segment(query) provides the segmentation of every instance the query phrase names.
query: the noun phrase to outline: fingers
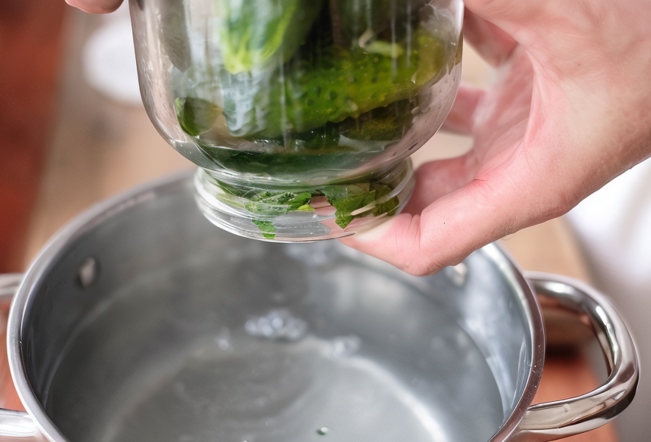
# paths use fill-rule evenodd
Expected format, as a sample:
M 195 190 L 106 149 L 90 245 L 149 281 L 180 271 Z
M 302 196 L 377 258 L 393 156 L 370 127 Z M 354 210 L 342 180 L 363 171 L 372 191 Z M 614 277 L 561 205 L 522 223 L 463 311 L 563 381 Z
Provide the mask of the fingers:
M 510 56 L 517 44 L 514 39 L 496 25 L 467 10 L 464 16 L 464 39 L 477 50 L 484 60 L 492 66 L 498 66 Z
M 525 22 L 532 20 L 546 19 L 548 11 L 559 6 L 563 6 L 567 7 L 567 2 L 562 2 L 550 0 L 544 2 L 513 0 L 464 0 L 465 7 L 473 13 L 482 18 L 495 24 L 511 35 L 509 28 L 511 24 Z
M 426 207 L 441 197 L 457 190 L 470 182 L 475 175 L 476 169 L 473 159 L 474 155 L 472 151 L 469 154 L 459 157 L 443 160 L 431 161 L 420 166 L 415 172 L 416 183 L 414 191 L 404 212 L 415 214 L 421 213 Z
M 502 236 L 507 233 L 504 225 L 491 222 L 497 215 L 498 207 L 483 204 L 472 195 L 476 190 L 477 184 L 468 185 L 439 199 L 420 215 L 403 213 L 377 228 L 363 234 L 341 240 L 346 244 L 394 265 L 410 274 L 425 275 L 433 273 L 448 265 L 457 264 L 474 250 Z
M 591 2 L 568 2 L 560 0 L 532 1 L 508 0 L 464 0 L 466 11 L 464 22 L 464 34 L 467 39 L 490 64 L 497 65 L 509 57 L 514 48 L 519 44 L 533 52 L 549 53 L 551 45 L 574 39 L 582 45 L 591 40 L 585 38 L 587 31 L 596 35 L 606 35 L 606 42 L 619 32 L 608 33 L 603 31 L 606 21 L 602 18 L 609 15 L 614 11 L 622 9 L 618 6 L 607 11 L 599 9 L 605 5 L 593 6 Z M 555 49 L 554 57 L 568 54 L 579 55 L 565 47 Z M 585 12 L 586 8 L 590 10 L 597 8 L 599 14 Z
M 85 12 L 89 13 L 98 14 L 109 13 L 115 11 L 121 4 L 123 0 L 65 0 L 69 5 L 77 8 Z
M 568 184 L 550 180 L 551 173 L 546 172 L 555 162 L 551 161 L 539 169 L 530 155 L 523 152 L 512 157 L 509 164 L 502 167 L 481 170 L 468 182 L 457 189 L 436 199 L 418 214 L 418 206 L 415 211 L 404 212 L 375 229 L 343 239 L 343 243 L 388 262 L 411 274 L 422 275 L 434 273 L 445 266 L 457 264 L 475 250 L 520 229 L 558 216 L 568 210 L 575 202 L 575 198 L 560 198 Z M 470 174 L 474 166 L 459 159 L 440 166 L 457 168 L 457 173 L 450 174 L 461 183 L 465 174 Z M 427 204 L 427 197 L 419 202 L 413 202 L 415 206 Z
M 403 213 L 375 229 L 363 234 L 345 238 L 342 242 L 359 250 L 388 262 L 414 275 L 424 275 L 433 273 L 448 265 L 457 264 L 473 251 L 514 231 L 518 225 L 515 218 L 518 208 L 517 202 L 504 198 L 499 201 L 503 204 L 496 204 L 495 189 L 491 189 L 491 184 L 473 181 L 460 189 L 439 199 L 419 215 Z
M 451 132 L 459 134 L 467 135 L 471 133 L 475 116 L 475 112 L 479 104 L 486 94 L 486 91 L 480 88 L 464 85 L 462 85 L 459 89 L 454 103 L 450 112 L 447 117 L 442 129 Z
M 580 22 L 580 5 L 557 0 L 537 1 L 503 0 L 468 0 L 464 2 L 466 9 L 464 17 L 464 37 L 490 65 L 497 66 L 510 57 L 514 49 L 520 44 L 530 51 L 535 48 L 546 51 L 549 42 L 559 38 L 564 39 L 569 35 L 584 33 L 577 29 L 576 22 Z M 574 14 L 578 15 L 576 19 L 567 19 Z

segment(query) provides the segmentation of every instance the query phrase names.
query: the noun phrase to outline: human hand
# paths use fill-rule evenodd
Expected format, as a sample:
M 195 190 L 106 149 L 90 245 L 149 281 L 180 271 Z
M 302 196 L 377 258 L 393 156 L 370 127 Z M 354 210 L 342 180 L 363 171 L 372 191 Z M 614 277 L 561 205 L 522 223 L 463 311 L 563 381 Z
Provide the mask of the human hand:
M 465 21 L 465 37 L 497 70 L 497 79 L 489 90 L 462 87 L 446 124 L 446 128 L 473 135 L 474 145 L 470 152 L 459 158 L 429 163 L 419 167 L 415 192 L 405 211 L 374 230 L 341 240 L 346 244 L 387 261 L 411 273 L 428 275 L 446 265 L 457 263 L 474 250 L 517 230 L 564 214 L 581 200 L 616 176 L 649 156 L 651 152 L 651 83 L 648 78 L 651 61 L 651 36 L 648 32 L 651 11 L 642 0 L 611 3 L 604 0 L 566 2 L 559 0 L 536 2 L 513 0 L 464 0 L 469 11 Z M 122 0 L 66 0 L 70 4 L 88 12 L 110 12 L 118 7 Z
M 602 0 L 568 2 L 560 0 L 541 2 L 513 0 L 465 0 L 467 11 L 464 27 L 465 38 L 496 70 L 496 82 L 487 90 L 462 87 L 446 124 L 448 129 L 473 135 L 473 148 L 463 157 L 423 164 L 416 172 L 416 189 L 404 212 L 369 232 L 342 239 L 343 243 L 389 262 L 410 273 L 420 275 L 432 273 L 447 265 L 458 263 L 475 249 L 525 227 L 562 215 L 591 193 L 651 154 L 651 35 L 648 31 L 651 12 L 644 1 L 613 2 Z
M 121 4 L 123 0 L 66 0 L 67 3 L 72 6 L 82 10 L 83 11 L 96 14 L 109 13 L 115 11 Z

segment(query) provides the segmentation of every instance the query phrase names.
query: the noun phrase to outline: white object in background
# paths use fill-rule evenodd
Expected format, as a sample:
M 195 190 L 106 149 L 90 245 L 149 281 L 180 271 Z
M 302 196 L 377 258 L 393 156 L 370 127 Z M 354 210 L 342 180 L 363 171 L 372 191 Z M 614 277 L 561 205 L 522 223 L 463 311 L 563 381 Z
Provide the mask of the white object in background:
M 614 180 L 582 202 L 566 216 L 580 242 L 595 285 L 613 298 L 627 321 L 637 342 L 642 368 L 651 366 L 651 160 L 647 160 Z M 648 414 L 651 409 L 651 382 L 643 372 L 636 397 L 631 406 L 616 421 L 621 442 L 636 442 L 648 440 L 651 433 L 651 421 Z
M 82 56 L 82 67 L 85 78 L 89 85 L 108 97 L 123 104 L 142 106 L 137 74 L 134 46 L 130 19 L 126 2 L 116 12 L 102 17 L 103 24 L 91 35 L 83 47 Z

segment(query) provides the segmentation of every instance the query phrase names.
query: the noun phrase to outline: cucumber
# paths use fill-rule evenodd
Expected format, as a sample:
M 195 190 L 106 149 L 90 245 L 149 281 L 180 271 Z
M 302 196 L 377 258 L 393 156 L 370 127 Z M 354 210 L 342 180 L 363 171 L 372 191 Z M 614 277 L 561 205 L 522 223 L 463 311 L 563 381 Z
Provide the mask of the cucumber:
M 238 173 L 269 174 L 276 176 L 288 176 L 332 169 L 347 169 L 356 168 L 400 139 L 410 129 L 412 122 L 411 110 L 419 105 L 417 100 L 403 100 L 382 108 L 376 108 L 355 119 L 349 118 L 339 123 L 330 123 L 307 132 L 290 134 L 282 138 L 253 140 L 259 148 L 246 150 L 222 148 L 198 137 L 197 142 L 201 149 L 213 162 L 221 167 Z M 271 151 L 265 150 L 262 146 L 269 146 Z
M 323 0 L 216 0 L 221 19 L 219 27 L 220 35 L 220 44 L 224 66 L 229 73 L 234 74 L 259 71 L 288 61 L 304 41 L 323 5 Z
M 445 69 L 449 49 L 439 39 L 425 31 L 414 31 L 411 48 L 398 57 L 370 53 L 360 48 L 345 49 L 333 48 L 328 52 L 321 54 L 311 62 L 302 59 L 290 61 L 282 70 L 257 76 L 248 74 L 224 75 L 222 79 L 223 91 L 223 111 L 231 134 L 237 137 L 269 139 L 282 136 L 289 132 L 304 132 L 323 126 L 329 122 L 336 123 L 348 118 L 356 118 L 373 109 L 386 106 L 397 101 L 413 98 L 423 85 L 440 77 Z

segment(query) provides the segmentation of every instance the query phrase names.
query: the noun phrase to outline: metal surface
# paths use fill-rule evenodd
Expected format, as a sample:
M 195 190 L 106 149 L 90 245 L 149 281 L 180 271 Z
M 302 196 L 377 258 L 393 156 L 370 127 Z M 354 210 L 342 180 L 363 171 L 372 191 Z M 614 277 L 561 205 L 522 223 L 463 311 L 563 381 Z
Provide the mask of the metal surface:
M 4 409 L 0 408 L 0 437 L 7 438 L 19 438 L 22 440 L 42 440 L 35 424 L 31 417 L 26 412 Z M 23 278 L 23 274 L 14 273 L 12 274 L 0 274 L 0 310 L 2 310 L 3 316 L 7 313 L 10 304 Z
M 544 309 L 568 311 L 582 318 L 587 325 L 591 326 L 602 348 L 610 374 L 604 384 L 593 391 L 577 397 L 549 403 L 538 404 L 529 408 L 519 427 L 519 436 L 516 440 L 529 441 L 549 441 L 589 431 L 607 423 L 624 410 L 633 399 L 639 379 L 639 364 L 635 346 L 626 326 L 612 304 L 605 296 L 594 289 L 578 281 L 560 276 L 535 273 L 528 273 L 527 277 L 540 297 Z
M 425 278 L 407 276 L 393 267 L 332 242 L 284 245 L 250 241 L 215 229 L 197 212 L 188 175 L 136 190 L 95 208 L 61 232 L 45 249 L 26 276 L 11 312 L 8 336 L 10 366 L 21 400 L 43 433 L 52 441 L 224 441 L 305 442 L 313 440 L 394 442 L 398 440 L 423 441 L 502 441 L 514 436 L 531 403 L 541 376 L 544 351 L 542 319 L 534 296 L 522 275 L 496 246 L 491 245 L 471 255 L 462 265 Z
M 23 275 L 18 273 L 11 274 L 0 274 L 0 302 L 12 299 L 18 288 L 23 278 Z

